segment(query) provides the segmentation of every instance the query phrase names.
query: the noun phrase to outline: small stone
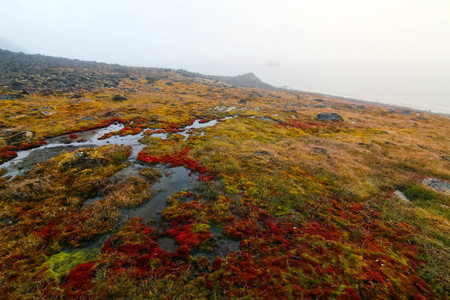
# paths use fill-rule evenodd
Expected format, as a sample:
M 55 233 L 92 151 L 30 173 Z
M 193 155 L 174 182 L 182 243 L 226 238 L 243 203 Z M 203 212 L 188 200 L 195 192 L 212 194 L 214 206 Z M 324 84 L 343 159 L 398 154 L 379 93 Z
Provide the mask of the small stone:
M 401 191 L 397 190 L 394 193 L 399 199 L 407 202 L 411 202 L 410 201 Z
M 314 152 L 322 154 L 326 154 L 327 153 L 326 149 L 318 147 L 313 147 Z
M 89 121 L 94 121 L 94 120 L 91 116 L 87 116 L 83 118 L 78 121 L 78 122 Z
M 40 114 L 42 116 L 50 116 L 55 114 L 55 112 L 45 111 L 41 111 Z

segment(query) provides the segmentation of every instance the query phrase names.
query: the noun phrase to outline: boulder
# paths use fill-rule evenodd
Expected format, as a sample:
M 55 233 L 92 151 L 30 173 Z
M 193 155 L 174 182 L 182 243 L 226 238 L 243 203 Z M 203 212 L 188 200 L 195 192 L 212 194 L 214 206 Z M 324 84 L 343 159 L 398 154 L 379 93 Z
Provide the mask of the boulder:
M 317 120 L 322 121 L 341 122 L 344 121 L 342 117 L 339 114 L 335 113 L 321 113 L 316 116 L 316 117 Z
M 15 131 L 11 129 L 4 129 L 0 134 L 0 136 L 2 136 L 5 138 L 8 145 L 18 145 L 25 142 L 29 142 L 32 141 L 35 136 L 35 133 L 31 131 Z
M 114 95 L 113 100 L 114 101 L 123 101 L 128 100 L 126 97 L 119 95 Z
M 439 192 L 443 192 L 447 194 L 450 194 L 450 184 L 439 179 L 435 178 L 427 178 L 423 180 L 422 179 L 422 184 L 431 188 Z

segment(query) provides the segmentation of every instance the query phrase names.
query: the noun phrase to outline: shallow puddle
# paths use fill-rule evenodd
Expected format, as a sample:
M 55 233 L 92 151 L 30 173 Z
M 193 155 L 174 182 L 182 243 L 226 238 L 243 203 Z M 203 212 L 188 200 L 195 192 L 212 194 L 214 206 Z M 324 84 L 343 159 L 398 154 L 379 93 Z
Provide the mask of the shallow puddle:
M 164 236 L 157 239 L 157 241 L 158 247 L 166 251 L 171 254 L 173 254 L 178 251 L 179 247 L 174 238 Z
M 240 240 L 224 239 L 216 239 L 216 244 L 214 248 L 213 252 L 202 252 L 198 251 L 191 254 L 195 258 L 205 257 L 210 264 L 211 264 L 218 258 L 225 258 L 228 254 L 240 251 L 240 246 L 241 242 Z
M 185 189 L 193 189 L 194 185 L 198 178 L 198 175 L 194 173 L 190 174 L 191 171 L 182 166 L 170 168 L 160 165 L 155 166 L 164 175 L 156 183 L 152 185 L 151 189 L 155 191 L 155 194 L 150 201 L 140 207 L 128 209 L 121 212 L 124 220 L 129 218 L 136 217 L 141 218 L 141 223 L 146 223 L 151 219 L 159 218 L 161 212 L 166 209 L 166 199 L 178 191 L 182 191 Z

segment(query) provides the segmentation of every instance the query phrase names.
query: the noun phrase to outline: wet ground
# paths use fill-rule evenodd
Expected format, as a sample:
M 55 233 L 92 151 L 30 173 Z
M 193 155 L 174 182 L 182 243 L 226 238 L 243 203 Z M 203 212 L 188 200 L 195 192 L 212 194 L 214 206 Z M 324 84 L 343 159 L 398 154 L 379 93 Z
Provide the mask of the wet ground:
M 53 269 L 58 272 L 62 272 L 74 261 L 80 262 L 92 260 L 98 255 L 104 242 L 116 232 L 127 219 L 134 217 L 141 218 L 141 222 L 145 224 L 153 222 L 152 227 L 157 228 L 161 231 L 166 231 L 170 228 L 170 224 L 161 224 L 161 212 L 167 208 L 166 199 L 177 191 L 192 190 L 198 178 L 198 174 L 194 173 L 182 166 L 176 167 L 170 167 L 163 165 L 153 166 L 160 171 L 163 176 L 150 187 L 155 192 L 150 201 L 138 207 L 121 210 L 121 217 L 118 225 L 114 231 L 98 237 L 82 248 L 72 249 L 66 249 L 59 253 L 54 255 L 51 259 L 55 264 Z M 146 166 L 137 161 L 137 154 L 146 146 L 139 142 L 143 134 L 121 136 L 116 135 L 106 139 L 99 140 L 105 133 L 121 130 L 124 126 L 118 123 L 104 128 L 76 133 L 76 138 L 71 138 L 69 134 L 60 136 L 46 140 L 46 145 L 38 148 L 17 152 L 18 156 L 14 159 L 0 166 L 9 170 L 5 175 L 12 177 L 25 174 L 36 165 L 62 153 L 74 151 L 80 148 L 95 147 L 109 144 L 128 145 L 132 147 L 132 152 L 128 160 L 131 164 L 123 170 L 117 172 L 109 178 L 110 182 L 117 183 L 131 176 L 139 176 L 139 172 Z M 211 231 L 215 244 L 214 251 L 209 253 L 203 252 L 192 253 L 194 257 L 204 256 L 211 263 L 218 257 L 223 257 L 232 252 L 239 251 L 240 240 L 223 239 L 221 228 L 212 227 Z M 187 139 L 192 133 L 198 129 L 214 126 L 219 121 L 213 120 L 202 123 L 196 119 L 193 124 L 183 129 L 180 133 Z M 163 236 L 158 238 L 157 243 L 161 248 L 170 253 L 175 253 L 179 247 L 174 238 Z M 101 196 L 85 200 L 83 207 L 90 205 L 103 198 Z M 167 139 L 168 133 L 156 133 L 150 136 Z M 224 120 L 231 118 L 227 116 Z

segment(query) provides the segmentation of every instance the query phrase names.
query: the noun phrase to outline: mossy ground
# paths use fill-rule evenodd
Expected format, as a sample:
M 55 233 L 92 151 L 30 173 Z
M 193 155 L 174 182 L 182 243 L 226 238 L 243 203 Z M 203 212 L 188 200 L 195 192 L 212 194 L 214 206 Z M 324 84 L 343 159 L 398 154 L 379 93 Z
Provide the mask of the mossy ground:
M 348 299 L 435 299 L 448 297 L 450 289 L 450 225 L 450 196 L 424 187 L 420 181 L 428 176 L 450 181 L 449 142 L 450 118 L 424 113 L 403 114 L 401 110 L 352 103 L 323 96 L 320 104 L 327 108 L 317 107 L 317 95 L 288 91 L 274 91 L 232 87 L 202 79 L 185 78 L 173 72 L 166 80 L 147 85 L 144 78 L 122 81 L 119 88 L 80 92 L 84 98 L 71 98 L 71 94 L 29 95 L 23 99 L 3 101 L 0 110 L 0 125 L 18 131 L 33 131 L 35 142 L 62 134 L 106 126 L 115 120 L 124 123 L 125 129 L 109 135 L 124 135 L 159 129 L 169 134 L 168 140 L 147 136 L 142 140 L 147 146 L 137 157 L 145 164 L 162 163 L 175 166 L 183 165 L 200 175 L 195 190 L 179 192 L 169 198 L 161 219 L 171 225 L 168 230 L 154 229 L 132 218 L 119 227 L 120 208 L 138 206 L 151 198 L 150 186 L 161 174 L 150 168 L 142 171 L 143 177 L 132 177 L 113 185 L 108 177 L 127 166 L 126 159 L 130 154 L 130 147 L 113 145 L 79 150 L 61 155 L 10 181 L 0 180 L 0 295 L 4 298 L 50 298 L 247 299 L 316 299 L 325 298 Z M 224 228 L 221 236 L 241 241 L 240 250 L 218 258 L 211 264 L 204 258 L 192 258 L 193 251 L 212 252 L 217 241 L 211 233 L 211 226 Z M 119 229 L 96 255 L 76 251 L 111 229 Z M 186 140 L 178 131 L 196 119 L 220 120 L 215 126 L 195 130 Z M 180 246 L 176 253 L 169 253 L 158 247 L 157 237 L 172 236 Z M 315 121 L 315 116 L 321 112 L 337 112 L 345 122 L 333 123 Z M 83 206 L 84 200 L 102 195 L 103 199 L 89 206 Z M 400 189 L 412 202 L 400 201 L 393 192 Z M 53 114 L 44 115 L 32 110 L 51 106 Z M 119 102 L 112 99 L 115 94 L 125 94 L 128 100 Z M 76 263 L 61 265 L 71 254 Z M 2 159 L 7 160 L 12 150 L 6 147 Z M 8 140 L 2 137 L 0 147 L 7 146 Z M 93 119 L 81 121 L 87 115 Z

